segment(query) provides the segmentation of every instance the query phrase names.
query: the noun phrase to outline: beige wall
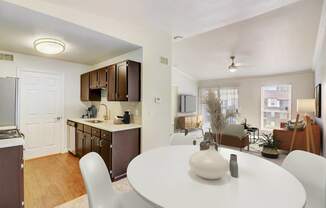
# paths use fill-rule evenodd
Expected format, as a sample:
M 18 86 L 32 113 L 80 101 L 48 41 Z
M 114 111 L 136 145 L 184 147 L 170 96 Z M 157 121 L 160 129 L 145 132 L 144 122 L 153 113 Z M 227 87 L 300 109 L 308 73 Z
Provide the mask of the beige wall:
M 240 120 L 247 118 L 248 122 L 253 125 L 260 127 L 261 95 L 261 87 L 267 85 L 284 84 L 288 84 L 292 85 L 292 118 L 295 118 L 296 112 L 296 100 L 302 98 L 314 98 L 314 74 L 312 70 L 303 72 L 287 74 L 271 76 L 267 76 L 244 78 L 227 79 L 215 80 L 211 80 L 199 81 L 199 88 L 212 87 L 237 87 L 239 90 L 239 104 Z

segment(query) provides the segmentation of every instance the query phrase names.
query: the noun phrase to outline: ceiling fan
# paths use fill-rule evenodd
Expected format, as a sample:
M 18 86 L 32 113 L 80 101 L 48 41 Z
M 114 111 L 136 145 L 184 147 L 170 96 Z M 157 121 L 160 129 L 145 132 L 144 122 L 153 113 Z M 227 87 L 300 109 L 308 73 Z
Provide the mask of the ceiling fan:
M 237 71 L 239 66 L 240 65 L 236 65 L 235 62 L 235 56 L 231 56 L 230 58 L 232 62 L 231 61 L 231 65 L 228 66 L 228 68 L 229 72 L 233 73 Z

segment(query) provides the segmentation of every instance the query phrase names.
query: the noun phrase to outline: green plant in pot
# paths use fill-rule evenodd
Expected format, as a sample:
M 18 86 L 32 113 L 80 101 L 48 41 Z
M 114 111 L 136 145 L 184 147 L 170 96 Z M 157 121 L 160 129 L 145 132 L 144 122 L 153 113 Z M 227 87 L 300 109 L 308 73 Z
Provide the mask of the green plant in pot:
M 278 149 L 278 143 L 274 138 L 272 134 L 263 134 L 263 136 L 262 137 L 258 139 L 258 143 L 260 147 L 263 147 L 262 153 L 261 151 L 262 156 L 269 158 L 278 158 L 279 154 Z

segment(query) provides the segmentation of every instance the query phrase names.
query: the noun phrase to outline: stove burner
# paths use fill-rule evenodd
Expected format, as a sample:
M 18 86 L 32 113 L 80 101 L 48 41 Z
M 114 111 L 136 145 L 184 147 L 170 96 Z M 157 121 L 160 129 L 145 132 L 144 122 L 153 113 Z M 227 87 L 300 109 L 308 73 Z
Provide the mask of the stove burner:
M 21 132 L 20 134 L 19 130 L 15 129 L 12 129 L 8 130 L 0 130 L 0 139 L 6 139 L 17 138 L 21 137 Z

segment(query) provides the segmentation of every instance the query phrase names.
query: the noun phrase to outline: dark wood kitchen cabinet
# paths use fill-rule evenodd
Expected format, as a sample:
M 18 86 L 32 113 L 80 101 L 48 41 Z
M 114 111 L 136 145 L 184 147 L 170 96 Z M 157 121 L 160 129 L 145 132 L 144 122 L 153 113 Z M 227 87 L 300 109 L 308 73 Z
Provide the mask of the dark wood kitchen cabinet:
M 108 67 L 104 67 L 106 68 L 99 69 L 98 72 L 98 87 L 101 88 L 107 88 L 108 84 L 108 74 L 107 76 L 108 71 Z
M 91 71 L 90 74 L 90 89 L 98 89 L 98 72 L 97 70 L 95 71 Z
M 126 176 L 126 173 L 129 162 L 135 157 L 140 154 L 140 129 L 133 129 L 114 132 L 110 132 L 102 130 L 85 125 L 82 128 L 78 122 L 79 129 L 83 129 L 84 131 L 77 130 L 76 139 L 76 154 L 79 158 L 90 152 L 97 152 L 103 159 L 110 173 L 111 177 L 113 181 L 117 180 Z M 82 154 L 79 154 L 81 148 Z M 78 146 L 82 144 L 82 147 Z
M 110 65 L 108 68 L 108 88 L 107 93 L 108 91 L 107 100 L 110 101 L 115 101 L 116 99 L 116 65 Z
M 141 86 L 140 84 L 141 78 L 140 67 L 140 63 L 128 60 L 117 64 L 116 67 L 116 78 L 115 82 L 116 86 L 115 85 L 116 91 L 116 101 L 140 101 L 140 90 Z
M 100 142 L 100 151 L 99 153 L 102 158 L 104 161 L 110 173 L 110 174 L 112 178 L 112 156 L 111 147 L 112 149 L 111 142 L 111 138 L 109 139 L 101 139 Z
M 112 170 L 111 175 L 113 180 L 117 180 L 121 178 L 126 176 L 126 171 L 129 164 L 133 158 L 140 154 L 140 129 L 131 129 L 129 130 L 120 131 L 114 132 L 112 134 Z
M 89 77 L 89 73 L 85 73 L 87 74 L 82 74 L 81 77 L 81 100 L 84 101 L 88 101 L 89 99 L 89 88 L 90 88 L 89 84 L 90 82 Z
M 91 134 L 84 132 L 84 136 L 83 151 L 83 156 L 90 152 L 92 152 L 92 138 Z
M 91 83 L 91 73 L 84 73 L 86 74 L 82 74 L 80 78 L 80 85 L 81 83 L 80 90 L 80 97 L 81 101 L 100 101 L 101 99 L 101 90 L 99 89 L 91 89 L 90 85 Z
M 133 61 L 127 60 L 122 62 L 98 69 L 85 74 L 81 75 L 81 101 L 101 101 L 101 89 L 107 89 L 107 101 L 140 101 L 141 97 L 141 63 Z
M 76 130 L 75 148 L 77 158 L 78 157 L 82 157 L 83 155 L 83 148 L 84 138 L 84 134 L 83 130 Z
M 90 89 L 99 89 L 106 88 L 107 86 L 107 71 L 108 71 L 107 67 L 106 67 L 93 71 L 90 72 Z
M 91 148 L 92 152 L 96 152 L 100 154 L 101 151 L 100 142 L 101 139 L 99 137 L 93 136 L 92 135 Z
M 23 168 L 24 168 L 23 161 L 23 146 L 18 146 L 4 148 L 0 148 L 0 179 L 1 177 L 0 184 L 0 207 L 20 208 L 24 207 L 24 191 L 23 193 L 24 188 L 23 183 L 24 185 Z

